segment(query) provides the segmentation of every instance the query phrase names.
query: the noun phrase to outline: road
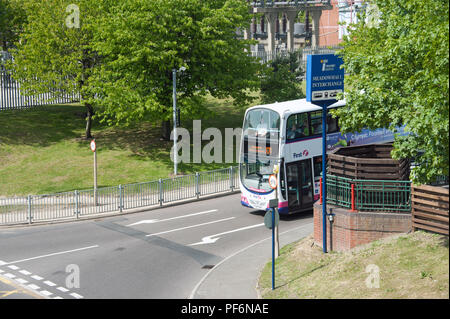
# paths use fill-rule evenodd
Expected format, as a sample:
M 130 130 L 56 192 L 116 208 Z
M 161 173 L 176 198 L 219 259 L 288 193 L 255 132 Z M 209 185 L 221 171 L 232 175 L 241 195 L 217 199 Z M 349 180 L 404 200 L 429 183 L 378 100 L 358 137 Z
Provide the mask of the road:
M 202 298 L 217 297 L 208 293 L 207 276 L 216 283 L 233 273 L 235 278 L 256 274 L 253 268 L 257 269 L 269 260 L 271 245 L 271 231 L 264 227 L 264 213 L 240 206 L 240 193 L 150 211 L 96 219 L 48 225 L 40 225 L 0 229 L 0 276 L 34 293 L 47 298 L 79 299 L 84 298 L 196 298 L 197 289 L 204 291 Z M 312 213 L 304 214 L 280 219 L 280 234 L 289 233 L 293 241 L 312 233 Z M 248 267 L 244 261 L 252 253 L 259 256 L 257 260 L 252 257 Z M 220 298 L 233 298 L 233 295 L 224 295 Z M 256 250 L 263 248 L 267 256 Z M 257 265 L 249 266 L 257 261 Z M 242 252 L 247 252 L 246 258 Z M 228 294 L 226 288 L 223 293 Z

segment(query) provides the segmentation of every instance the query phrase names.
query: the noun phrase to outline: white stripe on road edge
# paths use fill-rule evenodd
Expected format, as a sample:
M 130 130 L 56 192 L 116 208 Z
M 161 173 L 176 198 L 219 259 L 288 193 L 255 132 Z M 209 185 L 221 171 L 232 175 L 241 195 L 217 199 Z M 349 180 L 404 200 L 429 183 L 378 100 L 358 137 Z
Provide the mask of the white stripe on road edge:
M 193 299 L 195 294 L 200 286 L 205 281 L 207 277 L 221 265 L 233 257 L 248 249 L 253 247 L 265 241 L 272 239 L 272 235 L 271 237 L 266 238 L 252 244 L 228 256 L 217 264 L 204 275 L 194 288 L 191 293 L 188 299 Z M 280 235 L 282 235 L 292 231 L 295 231 L 307 226 L 309 226 L 313 223 L 309 223 L 286 231 L 279 234 Z
M 8 264 L 7 263 L 1 260 L 0 261 L 0 266 L 4 265 Z
M 15 275 L 10 273 L 5 273 L 7 274 L 2 275 L 8 278 L 12 279 L 16 277 Z
M 12 264 L 14 264 L 31 260 L 43 258 L 63 254 L 80 251 L 88 249 L 95 248 L 99 247 L 99 245 L 94 245 L 92 246 L 84 247 L 82 248 L 65 251 L 49 254 L 38 256 L 20 260 L 15 261 L 11 262 L 5 263 L 5 265 Z
M 55 289 L 62 291 L 63 292 L 68 292 L 69 290 L 63 287 L 59 287 Z
M 0 274 L 4 272 L 4 271 L 0 269 Z
M 261 224 L 257 224 L 240 228 L 229 231 L 216 234 L 208 236 L 203 237 L 201 242 L 194 243 L 189 245 L 190 246 L 192 246 L 204 244 L 215 243 L 220 237 L 217 236 L 219 236 L 227 234 L 236 232 L 238 231 L 250 229 L 262 226 L 265 224 L 263 223 L 259 223 Z M 218 238 L 211 238 L 213 237 L 217 237 Z
M 58 296 L 57 296 L 52 299 L 64 299 L 62 297 Z
M 19 272 L 25 275 L 31 275 L 31 273 L 26 270 L 20 270 Z
M 227 218 L 210 222 L 208 222 L 200 224 L 184 227 L 171 230 L 157 233 L 145 235 L 148 236 L 154 236 L 163 234 L 173 232 L 182 230 L 192 228 L 201 226 L 211 224 L 220 222 L 233 219 L 236 217 L 231 217 Z
M 142 224 L 149 224 L 154 223 L 161 222 L 178 219 L 194 216 L 210 213 L 218 211 L 217 209 L 212 209 L 214 210 L 210 210 L 202 212 L 185 215 L 171 218 L 161 220 L 155 219 L 148 220 L 144 220 L 134 223 L 127 225 L 128 226 L 132 226 Z
M 37 275 L 34 275 L 30 277 L 32 278 L 39 281 L 43 279 L 43 278 Z
M 71 293 L 70 295 L 77 299 L 81 299 L 84 297 L 76 293 Z
M 11 265 L 7 267 L 11 269 L 14 270 L 16 270 L 20 268 L 14 265 Z

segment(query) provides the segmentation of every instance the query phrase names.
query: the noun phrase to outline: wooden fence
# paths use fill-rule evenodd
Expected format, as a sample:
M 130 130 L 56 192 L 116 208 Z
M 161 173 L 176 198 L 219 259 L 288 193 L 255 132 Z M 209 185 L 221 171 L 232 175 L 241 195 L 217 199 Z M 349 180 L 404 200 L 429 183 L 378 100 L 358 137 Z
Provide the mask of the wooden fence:
M 421 229 L 422 230 L 426 230 L 445 235 L 449 235 L 449 188 L 424 185 L 418 186 L 413 185 L 411 190 L 412 210 L 412 225 L 413 231 Z
M 371 144 L 369 145 L 355 146 L 340 148 L 328 155 L 328 172 L 333 175 L 354 179 L 387 180 L 409 180 L 410 168 L 410 162 L 408 159 L 396 160 L 392 159 L 390 153 L 392 150 L 392 144 Z

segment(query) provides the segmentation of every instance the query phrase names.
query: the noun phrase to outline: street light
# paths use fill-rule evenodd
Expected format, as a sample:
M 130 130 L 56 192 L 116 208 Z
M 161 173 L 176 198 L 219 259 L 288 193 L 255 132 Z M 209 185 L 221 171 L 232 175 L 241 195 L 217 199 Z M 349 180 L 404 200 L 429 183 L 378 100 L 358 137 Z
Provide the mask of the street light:
M 177 132 L 177 117 L 176 96 L 176 75 L 177 71 L 178 70 L 174 69 L 172 70 L 173 74 L 173 127 L 174 147 L 174 174 L 176 177 L 177 173 L 177 159 L 178 155 L 177 144 L 177 137 L 178 139 Z M 185 71 L 186 69 L 185 67 L 181 67 L 178 71 Z

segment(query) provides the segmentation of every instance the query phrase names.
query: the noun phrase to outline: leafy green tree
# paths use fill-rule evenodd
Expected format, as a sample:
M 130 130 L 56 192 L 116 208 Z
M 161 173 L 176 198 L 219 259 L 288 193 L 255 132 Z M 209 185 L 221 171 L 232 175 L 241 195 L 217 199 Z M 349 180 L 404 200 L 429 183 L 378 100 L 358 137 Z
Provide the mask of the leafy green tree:
M 26 13 L 27 21 L 20 36 L 20 41 L 16 42 L 16 49 L 11 50 L 15 61 L 11 65 L 15 78 L 20 81 L 24 92 L 29 95 L 35 95 L 51 91 L 56 98 L 67 93 L 80 93 L 81 101 L 87 108 L 86 138 L 91 138 L 92 117 L 94 113 L 93 105 L 90 101 L 88 85 L 88 80 L 93 70 L 100 62 L 99 56 L 91 47 L 94 23 L 102 12 L 102 1 L 94 2 L 87 0 L 79 0 L 75 6 L 71 0 L 48 0 L 44 1 L 28 0 L 23 0 L 23 8 Z
M 26 19 L 25 12 L 23 8 L 23 0 L 0 0 L 0 48 L 5 51 L 12 46 L 12 45 L 18 38 L 19 34 Z
M 372 129 L 382 127 L 394 130 L 396 126 L 405 125 L 405 130 L 411 133 L 405 137 L 396 137 L 393 154 L 394 158 L 415 158 L 423 164 L 413 170 L 411 176 L 416 183 L 432 182 L 437 175 L 449 175 L 449 0 L 374 0 L 370 2 L 377 6 L 379 14 L 378 18 L 370 17 L 363 17 L 360 22 L 352 27 L 348 37 L 343 41 L 344 48 L 340 53 L 344 61 L 347 108 L 341 109 L 336 112 L 340 117 L 340 125 L 344 131 L 360 130 L 364 127 Z
M 268 64 L 268 67 L 263 74 L 261 81 L 261 101 L 265 104 L 290 100 L 304 98 L 305 96 L 301 89 L 301 82 L 300 77 L 304 74 L 301 68 L 301 51 L 291 52 L 285 56 L 278 56 Z
M 244 50 L 250 50 L 251 41 L 237 38 L 237 28 L 245 28 L 251 22 L 247 2 L 239 0 L 216 0 L 212 1 L 196 0 L 128 0 L 117 3 L 111 1 L 106 13 L 99 19 L 93 47 L 103 58 L 101 67 L 92 75 L 90 88 L 94 88 L 93 93 L 102 98 L 95 101 L 101 105 L 99 116 L 110 124 L 128 124 L 138 121 L 169 121 L 172 116 L 172 70 L 186 67 L 186 71 L 177 73 L 177 83 L 178 103 L 182 113 L 200 117 L 207 112 L 198 100 L 207 94 L 220 98 L 232 97 L 237 105 L 243 105 L 251 99 L 250 91 L 259 89 L 259 80 L 258 75 L 261 65 Z

